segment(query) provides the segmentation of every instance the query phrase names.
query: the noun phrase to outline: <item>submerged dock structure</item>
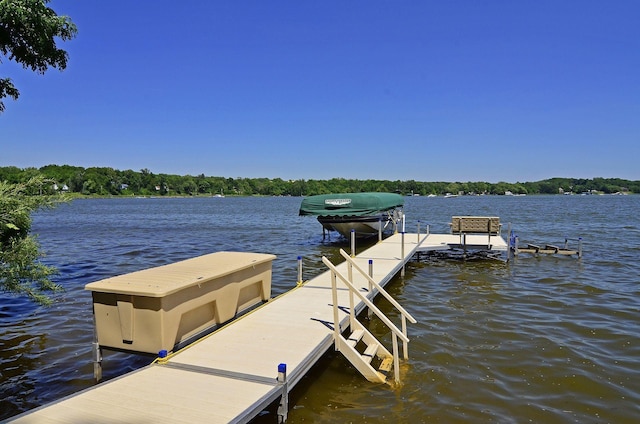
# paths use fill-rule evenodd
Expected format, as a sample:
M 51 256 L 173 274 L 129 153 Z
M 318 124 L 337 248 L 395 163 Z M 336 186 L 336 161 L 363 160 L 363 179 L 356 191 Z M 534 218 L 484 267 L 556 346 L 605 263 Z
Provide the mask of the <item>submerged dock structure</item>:
M 569 247 L 570 238 L 565 238 L 563 247 L 547 244 L 542 246 L 529 243 L 524 246 L 520 246 L 519 237 L 513 235 L 510 239 L 510 255 L 517 256 L 523 253 L 532 254 L 536 256 L 541 254 L 550 255 L 576 256 L 578 259 L 582 258 L 583 253 L 582 244 L 582 238 L 577 239 L 578 246 L 577 249 Z
M 279 401 L 278 422 L 286 422 L 288 393 L 331 347 L 339 351 L 370 381 L 381 383 L 399 381 L 399 360 L 408 358 L 409 332 L 406 325 L 416 320 L 386 294 L 383 287 L 398 274 L 404 275 L 404 266 L 417 252 L 450 249 L 454 246 L 482 246 L 491 250 L 507 251 L 507 243 L 497 234 L 464 234 L 464 244 L 459 234 L 423 234 L 419 231 L 413 234 L 397 233 L 356 254 L 340 252 L 346 261 L 336 265 L 323 258 L 329 270 L 264 304 L 227 325 L 177 351 L 161 357 L 148 366 L 7 420 L 18 423 L 136 422 L 171 423 L 241 423 L 249 421 L 270 405 Z M 380 318 L 391 330 L 393 347 L 384 347 L 358 320 L 358 315 L 366 309 Z M 394 324 L 371 302 L 376 295 L 386 296 L 400 313 L 401 324 Z

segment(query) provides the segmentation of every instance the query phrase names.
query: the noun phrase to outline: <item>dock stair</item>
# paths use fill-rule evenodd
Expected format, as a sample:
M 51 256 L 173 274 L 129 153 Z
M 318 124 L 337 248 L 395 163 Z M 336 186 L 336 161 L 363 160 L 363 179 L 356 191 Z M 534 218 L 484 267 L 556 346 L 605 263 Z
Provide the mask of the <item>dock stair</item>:
M 404 308 L 377 283 L 371 274 L 364 271 L 344 250 L 340 250 L 340 254 L 347 260 L 347 276 L 343 275 L 325 256 L 322 260 L 331 272 L 331 277 L 334 323 L 334 341 L 335 349 L 341 352 L 350 363 L 370 382 L 386 383 L 393 368 L 393 380 L 396 384 L 400 384 L 399 361 L 399 338 L 403 343 L 403 358 L 408 360 L 408 353 L 407 320 L 412 323 L 417 322 Z M 391 352 L 358 320 L 354 306 L 356 296 L 367 306 L 370 315 L 374 314 L 391 330 L 393 347 Z M 349 291 L 349 326 L 343 333 L 340 329 L 339 313 L 341 309 L 338 303 L 338 279 Z M 401 330 L 372 302 L 373 297 L 378 294 L 382 295 L 399 311 L 402 319 Z M 366 283 L 368 287 L 357 287 L 356 280 Z M 357 273 L 354 279 L 354 269 Z
M 342 336 L 336 340 L 337 348 L 365 378 L 370 381 L 383 383 L 387 381 L 387 377 L 393 366 L 393 355 L 365 328 L 358 322 L 353 331 L 346 339 Z

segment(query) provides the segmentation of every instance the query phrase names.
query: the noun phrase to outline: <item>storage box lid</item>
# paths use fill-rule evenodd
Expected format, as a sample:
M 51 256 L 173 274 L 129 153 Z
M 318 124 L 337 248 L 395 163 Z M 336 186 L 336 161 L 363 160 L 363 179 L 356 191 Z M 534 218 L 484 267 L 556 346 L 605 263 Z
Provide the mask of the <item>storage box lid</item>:
M 101 280 L 85 285 L 85 289 L 96 292 L 124 294 L 151 297 L 162 297 L 191 286 L 196 285 L 248 268 L 267 262 L 271 262 L 277 256 L 270 254 L 239 252 L 218 252 L 166 265 L 138 271 Z

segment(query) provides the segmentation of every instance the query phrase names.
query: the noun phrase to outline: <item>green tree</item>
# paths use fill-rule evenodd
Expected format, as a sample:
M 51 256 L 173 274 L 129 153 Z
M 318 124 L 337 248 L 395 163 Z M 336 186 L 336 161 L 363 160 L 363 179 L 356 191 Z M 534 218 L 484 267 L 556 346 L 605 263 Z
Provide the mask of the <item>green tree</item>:
M 30 235 L 31 223 L 31 213 L 38 209 L 52 207 L 66 198 L 60 196 L 38 195 L 42 188 L 49 185 L 53 182 L 40 177 L 29 179 L 26 183 L 11 184 L 0 180 L 0 290 L 17 294 L 25 294 L 38 303 L 47 304 L 51 302 L 46 291 L 60 290 L 60 286 L 51 281 L 49 277 L 57 272 L 55 268 L 44 265 L 38 260 L 42 256 L 39 245 L 34 236 Z
M 47 6 L 48 0 L 0 0 L 0 53 L 23 66 L 23 67 L 43 75 L 50 67 L 63 70 L 67 67 L 68 55 L 66 51 L 58 48 L 56 44 L 56 38 L 66 41 L 76 37 L 77 29 L 68 16 L 58 16 L 55 11 Z M 1 100 L 7 96 L 17 100 L 20 94 L 10 78 L 0 78 L 0 113 L 6 108 Z
M 6 167 L 0 167 L 0 181 L 4 180 L 10 183 L 16 183 L 20 182 L 23 176 L 23 172 L 20 168 L 13 166 L 8 166 Z

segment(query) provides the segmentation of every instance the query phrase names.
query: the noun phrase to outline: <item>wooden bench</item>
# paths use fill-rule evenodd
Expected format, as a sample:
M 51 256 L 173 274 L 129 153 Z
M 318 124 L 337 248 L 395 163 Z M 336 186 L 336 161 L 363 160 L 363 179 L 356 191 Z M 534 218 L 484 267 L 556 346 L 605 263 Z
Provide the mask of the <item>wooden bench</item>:
M 501 226 L 499 217 L 464 216 L 453 216 L 450 225 L 452 234 L 460 234 L 464 233 L 469 234 L 483 234 L 498 235 L 500 234 Z
M 461 239 L 461 245 L 467 246 L 465 235 L 478 234 L 487 234 L 488 238 L 487 244 L 490 249 L 491 245 L 491 236 L 499 236 L 501 231 L 501 226 L 499 217 L 475 216 L 453 216 L 451 220 L 450 226 L 452 234 L 459 234 Z

